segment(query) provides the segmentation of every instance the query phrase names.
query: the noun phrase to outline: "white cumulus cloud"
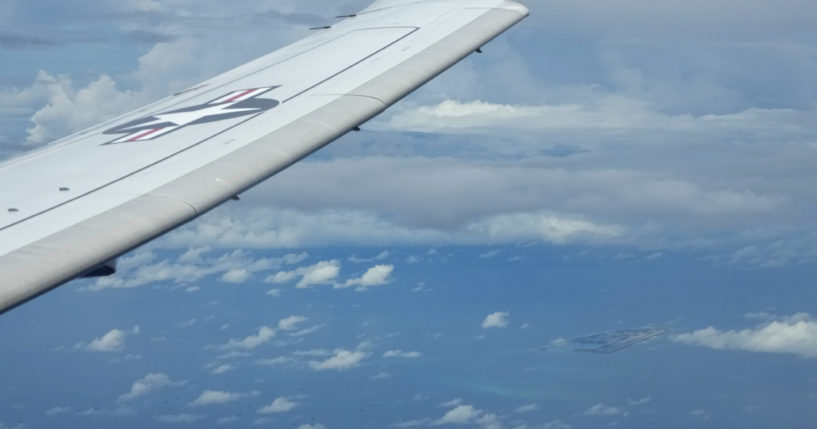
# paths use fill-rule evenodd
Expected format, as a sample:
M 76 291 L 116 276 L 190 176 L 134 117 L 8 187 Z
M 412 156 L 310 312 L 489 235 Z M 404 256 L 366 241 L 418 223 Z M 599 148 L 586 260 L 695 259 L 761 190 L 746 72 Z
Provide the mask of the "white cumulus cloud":
M 221 280 L 226 283 L 230 283 L 237 284 L 243 283 L 251 277 L 251 273 L 245 269 L 241 268 L 234 268 L 236 269 L 231 269 L 223 274 Z
M 258 329 L 258 334 L 248 336 L 243 338 L 235 338 L 231 339 L 225 344 L 220 347 L 223 349 L 229 350 L 232 349 L 240 349 L 249 350 L 254 349 L 275 337 L 276 331 L 268 326 L 263 326 Z
M 421 352 L 415 351 L 404 351 L 397 349 L 399 350 L 390 350 L 385 352 L 382 356 L 386 358 L 418 358 L 422 356 Z
M 282 319 L 278 322 L 278 329 L 286 331 L 296 330 L 298 324 L 308 320 L 306 317 L 300 316 L 291 316 L 286 318 Z
M 124 257 L 119 260 L 117 275 L 101 278 L 83 290 L 98 291 L 109 288 L 131 288 L 159 282 L 171 282 L 177 285 L 187 285 L 212 275 L 221 274 L 221 281 L 228 283 L 242 283 L 248 280 L 254 273 L 277 269 L 301 258 L 304 254 L 289 254 L 279 257 L 254 258 L 249 252 L 239 249 L 219 254 L 208 254 L 213 250 L 207 246 L 192 247 L 186 246 L 188 250 L 174 260 L 168 259 L 157 261 L 157 255 L 150 251 L 137 251 L 133 255 Z
M 181 413 L 183 414 L 163 415 L 157 417 L 157 421 L 161 423 L 169 424 L 173 424 L 194 423 L 207 417 L 203 415 L 190 414 L 186 413 Z
M 783 353 L 793 354 L 807 358 L 817 358 L 817 321 L 808 314 L 802 313 L 760 324 L 750 329 L 724 331 L 711 327 L 677 335 L 673 339 L 681 343 L 721 350 L 739 350 L 756 352 Z
M 212 369 L 210 372 L 217 375 L 225 373 L 235 368 L 232 365 L 228 364 L 221 364 Z
M 280 271 L 273 275 L 267 277 L 264 282 L 271 283 L 287 283 L 299 277 L 301 278 L 296 285 L 297 288 L 307 288 L 313 285 L 328 284 L 332 284 L 339 274 L 341 267 L 341 263 L 337 260 L 330 260 L 328 261 L 322 261 L 310 266 L 302 267 L 289 271 Z
M 628 411 L 620 407 L 611 406 L 604 403 L 598 403 L 588 408 L 583 414 L 587 416 L 602 417 L 626 417 L 630 413 Z
M 317 371 L 328 370 L 346 370 L 357 366 L 362 360 L 368 356 L 368 353 L 360 351 L 352 351 L 341 349 L 335 350 L 334 355 L 323 361 L 310 361 L 309 365 L 312 369 Z
M 201 406 L 215 404 L 223 404 L 236 401 L 248 395 L 247 394 L 235 393 L 211 390 L 204 390 L 195 400 L 190 403 L 190 406 Z
M 86 346 L 86 350 L 101 352 L 115 352 L 122 351 L 124 348 L 125 332 L 118 329 L 113 329 L 101 337 L 93 340 Z
M 537 410 L 541 407 L 538 405 L 534 403 L 530 403 L 532 404 L 528 404 L 520 406 L 516 408 L 515 407 L 515 412 L 520 413 L 525 413 Z
M 263 414 L 267 414 L 280 413 L 289 411 L 297 406 L 296 403 L 284 397 L 278 397 L 270 404 L 259 409 L 257 413 Z
M 503 328 L 507 326 L 509 322 L 508 323 L 509 312 L 496 312 L 486 316 L 482 323 L 482 328 Z
M 462 398 L 456 398 L 439 404 L 440 407 L 450 408 L 451 407 L 455 407 L 463 404 L 463 402 L 464 402 Z
M 170 379 L 170 377 L 163 373 L 149 373 L 144 377 L 134 382 L 129 392 L 121 395 L 118 400 L 119 402 L 130 401 L 160 389 L 167 386 L 180 386 L 186 384 L 186 381 L 174 381 Z
M 128 332 L 118 329 L 112 329 L 101 337 L 96 338 L 87 344 L 83 343 L 79 343 L 75 346 L 88 351 L 101 352 L 120 352 L 124 350 L 126 337 Z M 138 326 L 132 329 L 130 333 L 139 334 L 139 328 Z
M 470 405 L 459 405 L 450 410 L 438 420 L 434 423 L 438 425 L 451 424 L 468 424 L 481 415 L 481 411 Z
M 347 280 L 344 284 L 334 286 L 337 288 L 343 288 L 357 286 L 357 291 L 362 291 L 369 287 L 383 285 L 389 282 L 389 278 L 394 269 L 394 265 L 387 265 L 379 264 L 370 268 L 360 277 Z
M 652 400 L 652 396 L 650 395 L 645 396 L 647 397 L 636 399 L 628 399 L 628 405 L 633 406 L 637 406 L 649 404 Z

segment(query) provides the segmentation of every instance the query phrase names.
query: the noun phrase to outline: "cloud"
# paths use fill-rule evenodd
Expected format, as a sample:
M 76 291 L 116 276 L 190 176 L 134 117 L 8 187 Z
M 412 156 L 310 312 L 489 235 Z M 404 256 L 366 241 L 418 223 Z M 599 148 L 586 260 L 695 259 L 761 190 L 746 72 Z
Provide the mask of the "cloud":
M 509 314 L 508 312 L 496 312 L 486 316 L 482 323 L 482 328 L 502 328 L 507 327 Z
M 384 250 L 377 255 L 373 257 L 367 258 L 358 257 L 357 255 L 352 255 L 347 258 L 348 261 L 355 263 L 360 263 L 371 262 L 381 260 L 388 258 L 391 254 L 388 250 Z
M 126 332 L 118 329 L 113 329 L 101 337 L 96 338 L 86 345 L 84 346 L 84 350 L 98 352 L 120 352 L 124 350 Z
M 302 316 L 291 316 L 280 320 L 278 324 L 278 329 L 286 331 L 291 331 L 297 329 L 297 325 L 309 319 Z
M 168 386 L 181 386 L 187 383 L 184 381 L 173 381 L 165 373 L 149 373 L 144 377 L 134 382 L 129 392 L 121 395 L 118 399 L 118 402 L 132 401 L 132 400 Z
M 652 396 L 651 395 L 647 395 L 646 397 L 638 399 L 628 399 L 628 405 L 633 406 L 637 406 L 649 404 L 652 400 Z
M 192 327 L 198 323 L 200 321 L 196 318 L 192 318 L 185 321 L 180 322 L 175 325 L 178 328 L 188 328 Z
M 537 410 L 541 407 L 540 406 L 534 403 L 530 403 L 532 404 L 528 404 L 517 407 L 514 411 L 517 413 L 525 413 Z
M 453 424 L 468 424 L 478 417 L 482 412 L 470 405 L 459 405 L 448 411 L 445 415 L 435 422 L 436 425 Z
M 503 251 L 500 249 L 496 249 L 491 251 L 483 253 L 479 255 L 480 258 L 489 259 L 495 257 L 501 253 Z
M 622 408 L 608 405 L 603 403 L 599 403 L 592 406 L 585 411 L 584 415 L 588 416 L 599 417 L 609 417 L 614 418 L 625 417 L 629 415 L 628 411 Z
M 263 414 L 267 414 L 280 413 L 289 411 L 297 406 L 297 404 L 284 397 L 278 397 L 270 404 L 258 410 L 258 413 Z
M 747 247 L 746 256 L 735 255 L 751 265 L 773 249 L 751 256 L 762 247 L 746 234 L 763 231 L 762 242 L 775 243 L 771 237 L 790 236 L 792 229 L 813 231 L 813 220 L 799 214 L 816 209 L 807 193 L 794 190 L 801 188 L 775 185 L 791 179 L 758 163 L 748 151 L 719 149 L 720 143 L 688 135 L 666 143 L 666 148 L 684 144 L 697 153 L 716 150 L 718 156 L 700 161 L 701 174 L 686 173 L 678 156 L 672 157 L 657 144 L 619 141 L 630 137 L 616 137 L 610 144 L 623 154 L 614 156 L 596 147 L 573 147 L 575 155 L 542 156 L 539 145 L 524 163 L 510 154 L 501 161 L 490 151 L 479 161 L 459 159 L 457 154 L 446 156 L 364 156 L 307 161 L 244 196 L 255 207 L 242 213 L 229 208 L 214 213 L 206 236 L 198 231 L 187 231 L 177 238 L 179 246 L 189 240 L 199 244 L 287 247 L 291 246 L 429 244 L 494 245 L 533 242 L 595 246 L 648 246 L 653 255 L 672 248 L 701 248 Z M 778 165 L 795 165 L 806 174 L 805 158 L 815 162 L 811 151 L 795 143 L 773 153 Z M 808 240 L 801 240 L 793 251 L 791 243 L 780 244 L 776 259 L 788 263 L 793 260 L 817 257 L 815 250 L 805 252 Z M 726 173 L 714 158 L 729 162 L 731 180 L 719 180 Z M 329 178 L 325 182 L 339 184 L 335 187 L 317 183 L 316 177 Z M 432 206 L 412 203 L 430 199 L 439 202 Z M 752 179 L 759 168 L 763 173 L 763 183 Z M 352 194 L 343 191 L 343 186 L 360 190 Z M 365 181 L 365 177 L 380 176 L 378 181 Z M 481 199 L 466 198 L 479 192 Z
M 227 364 L 222 364 L 217 366 L 210 371 L 211 374 L 215 374 L 218 375 L 223 374 L 234 369 L 233 365 Z
M 335 288 L 343 288 L 357 286 L 357 290 L 362 291 L 369 287 L 381 285 L 385 284 L 389 282 L 389 277 L 393 271 L 394 267 L 393 265 L 377 265 L 370 268 L 360 277 L 347 280 L 343 285 L 336 285 Z
M 323 361 L 310 361 L 309 365 L 312 369 L 317 371 L 330 370 L 336 370 L 340 371 L 349 369 L 358 366 L 362 360 L 368 356 L 368 353 L 360 351 L 352 351 L 340 349 L 334 351 L 334 355 Z
M 164 415 L 157 417 L 157 421 L 161 423 L 168 424 L 175 424 L 194 423 L 207 417 L 203 415 L 199 415 L 183 413 L 182 414 Z
M 326 426 L 319 424 L 315 423 L 317 424 L 304 424 L 300 425 L 297 429 L 326 429 Z
M 321 284 L 332 284 L 335 278 L 339 275 L 341 266 L 340 262 L 336 260 L 322 261 L 316 264 L 305 267 L 301 267 L 291 271 L 281 271 L 266 278 L 265 282 L 270 283 L 284 283 L 292 281 L 298 277 L 302 277 L 295 286 L 298 288 L 307 288 L 312 285 Z
M 193 406 L 202 406 L 216 404 L 224 404 L 236 401 L 247 396 L 257 396 L 260 392 L 253 392 L 244 394 L 210 390 L 205 390 L 193 401 L 188 405 Z
M 722 133 L 726 130 L 753 129 L 763 128 L 767 130 L 784 122 L 796 127 L 804 127 L 803 113 L 786 109 L 761 109 L 751 108 L 735 113 L 694 116 L 689 114 L 668 115 L 660 112 L 649 102 L 638 98 L 617 94 L 599 94 L 594 103 L 577 103 L 550 105 L 515 105 L 497 104 L 480 101 L 463 102 L 455 100 L 445 100 L 435 105 L 423 106 L 410 110 L 404 109 L 390 117 L 387 126 L 393 130 L 434 133 L 473 133 L 492 134 L 500 130 L 516 134 L 550 132 L 563 133 L 571 130 L 600 133 L 624 131 L 634 134 L 638 131 L 663 129 L 666 132 L 687 132 L 691 130 L 714 133 Z
M 289 316 L 278 321 L 276 328 L 265 326 L 259 327 L 257 334 L 252 335 L 242 338 L 233 338 L 219 348 L 227 350 L 252 350 L 268 342 L 276 336 L 278 330 L 290 332 L 289 336 L 302 336 L 307 335 L 316 331 L 323 326 L 320 325 L 294 332 L 297 329 L 299 324 L 309 319 L 302 316 Z
M 333 354 L 331 351 L 324 349 L 313 349 L 309 350 L 299 350 L 292 353 L 296 356 L 303 356 L 318 357 L 329 356 Z
M 483 429 L 504 429 L 505 425 L 503 422 L 502 417 L 496 414 L 477 409 L 471 405 L 464 404 L 462 400 L 458 398 L 441 404 L 440 406 L 450 408 L 441 418 L 430 423 L 432 425 L 442 425 L 455 424 L 464 425 L 469 424 L 473 427 L 479 427 Z
M 221 274 L 221 281 L 228 283 L 242 283 L 249 279 L 253 273 L 276 269 L 302 259 L 306 254 L 288 254 L 278 257 L 268 257 L 254 258 L 251 253 L 238 249 L 211 256 L 212 249 L 207 246 L 193 246 L 174 260 L 167 259 L 158 261 L 155 253 L 148 250 L 139 250 L 128 256 L 119 259 L 117 274 L 99 279 L 84 289 L 88 291 L 99 291 L 110 288 L 131 288 L 161 282 L 170 282 L 177 285 L 187 285 L 212 275 Z
M 676 335 L 673 339 L 678 342 L 690 345 L 712 348 L 718 350 L 737 350 L 757 352 L 794 354 L 806 358 L 817 358 L 817 321 L 805 312 L 781 318 L 781 319 L 763 323 L 750 329 L 722 331 L 710 326 L 693 332 Z
M 456 398 L 449 401 L 440 404 L 439 406 L 448 408 L 451 407 L 455 407 L 463 404 L 463 400 L 460 398 Z
M 695 409 L 690 412 L 690 416 L 704 420 L 708 420 L 712 417 L 712 413 L 709 411 L 702 409 Z
M 258 329 L 258 334 L 248 336 L 243 338 L 235 338 L 231 339 L 225 344 L 220 347 L 221 349 L 230 350 L 238 349 L 251 350 L 256 348 L 261 345 L 266 343 L 275 337 L 276 333 L 275 329 L 265 326 L 263 326 Z
M 239 421 L 239 417 L 235 416 L 229 416 L 227 417 L 219 418 L 216 422 L 217 424 L 222 425 L 226 425 L 232 423 L 238 422 Z
M 816 10 L 814 4 L 803 0 L 794 0 L 786 10 L 778 10 L 772 0 L 753 0 L 746 2 L 731 0 L 724 0 L 714 4 L 699 0 L 684 3 L 657 4 L 641 0 L 630 0 L 616 6 L 605 4 L 589 10 L 595 3 L 588 0 L 580 0 L 572 2 L 555 4 L 547 7 L 552 15 L 535 17 L 535 25 L 547 26 L 560 34 L 566 30 L 584 37 L 606 40 L 637 38 L 641 40 L 666 40 L 692 34 L 697 35 L 691 39 L 699 42 L 717 40 L 725 41 L 768 40 L 788 40 L 802 35 L 808 19 L 801 14 L 813 14 Z
M 530 122 L 531 118 L 537 117 L 546 113 L 533 106 L 524 106 L 502 105 L 478 101 L 464 103 L 454 100 L 446 100 L 436 105 L 419 107 L 413 110 L 404 110 L 390 117 L 388 124 L 391 129 L 420 132 L 439 132 L 459 129 L 478 128 L 482 130 L 493 129 L 511 122 L 515 124 Z
M 386 379 L 391 377 L 391 373 L 385 372 L 380 372 L 376 374 L 375 374 L 370 377 L 371 380 L 381 380 Z
M 626 230 L 622 226 L 600 224 L 581 219 L 533 213 L 516 213 L 499 215 L 492 218 L 469 224 L 466 228 L 478 235 L 496 239 L 496 242 L 519 242 L 535 239 L 556 244 L 564 244 L 581 237 L 616 238 L 625 234 Z
M 246 269 L 240 268 L 238 269 L 232 269 L 224 273 L 221 279 L 223 282 L 228 283 L 238 284 L 243 283 L 250 278 L 251 274 Z
M 449 223 L 442 228 L 402 224 L 398 219 L 389 219 L 374 212 L 362 210 L 318 210 L 302 211 L 267 207 L 236 213 L 228 213 L 229 208 L 206 215 L 195 223 L 172 232 L 163 243 L 172 247 L 209 243 L 225 247 L 265 248 L 312 247 L 332 245 L 352 245 L 359 246 L 393 244 L 408 245 L 442 244 L 457 245 L 494 245 L 531 242 L 541 242 L 558 244 L 618 242 L 625 238 L 628 231 L 623 225 L 594 221 L 583 216 L 568 215 L 544 211 L 516 212 L 470 219 L 457 219 L 463 223 L 453 226 Z M 314 266 L 278 272 L 265 278 L 266 283 L 286 283 L 302 277 L 297 286 L 304 288 L 314 284 L 333 284 L 340 271 L 340 261 L 324 261 Z M 443 209 L 428 214 L 426 222 L 440 216 L 448 217 L 463 214 L 461 208 L 448 213 Z M 382 266 L 371 274 L 386 271 Z M 277 234 L 283 231 L 287 232 L 284 237 Z M 407 210 L 404 215 L 416 215 Z
M 504 429 L 504 425 L 501 418 L 497 414 L 489 413 L 485 413 L 477 418 L 476 423 L 479 424 L 482 429 Z
M 309 268 L 308 271 L 303 274 L 303 276 L 296 286 L 298 288 L 306 288 L 315 284 L 325 284 L 330 283 L 338 276 L 340 268 L 340 263 L 337 261 L 327 261 L 325 262 L 321 262 Z
M 399 350 L 390 350 L 383 353 L 382 357 L 387 358 L 418 358 L 422 356 L 421 352 L 415 351 L 404 351 L 397 349 Z
M 291 357 L 280 356 L 279 357 L 273 358 L 261 359 L 255 362 L 256 364 L 264 366 L 279 366 L 284 365 L 293 361 Z
M 131 91 L 120 91 L 115 81 L 110 76 L 102 75 L 82 89 L 78 88 L 69 76 L 63 75 L 56 77 L 41 71 L 34 82 L 33 91 L 45 93 L 46 104 L 32 115 L 30 120 L 35 125 L 27 130 L 28 134 L 27 143 L 34 145 L 39 145 L 62 136 L 70 134 L 74 131 L 94 125 L 102 119 L 107 119 L 134 108 L 146 101 Z
M 321 324 L 322 325 L 317 325 L 307 328 L 302 329 L 294 332 L 290 332 L 292 333 L 288 334 L 292 337 L 300 337 L 308 335 L 318 331 L 318 330 L 322 329 L 325 325 Z
M 70 411 L 72 407 L 62 406 L 56 406 L 47 410 L 45 413 L 48 416 L 58 416 L 63 415 Z M 0 428 L 4 427 L 0 423 Z

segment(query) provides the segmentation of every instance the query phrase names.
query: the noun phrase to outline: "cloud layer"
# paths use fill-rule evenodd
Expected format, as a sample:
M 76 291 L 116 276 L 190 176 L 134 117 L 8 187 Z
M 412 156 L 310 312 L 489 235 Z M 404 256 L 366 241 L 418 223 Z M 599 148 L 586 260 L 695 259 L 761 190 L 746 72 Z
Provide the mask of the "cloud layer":
M 367 132 L 349 136 L 248 194 L 241 209 L 222 208 L 165 242 L 175 246 L 198 245 L 265 247 L 294 247 L 336 245 L 463 245 L 532 242 L 589 246 L 620 246 L 700 252 L 720 264 L 778 267 L 816 259 L 813 191 L 816 135 L 812 122 L 817 108 L 817 68 L 812 60 L 813 44 L 803 18 L 816 12 L 811 2 L 797 0 L 782 11 L 770 0 L 755 0 L 735 14 L 723 13 L 735 3 L 667 5 L 632 0 L 615 7 L 582 8 L 585 2 L 530 6 L 533 14 L 511 32 L 513 42 L 503 37 L 493 42 L 490 55 L 469 58 L 364 127 Z M 50 69 L 16 77 L 22 85 L 0 86 L 0 113 L 14 121 L 3 128 L 0 144 L 9 153 L 23 149 L 22 141 L 37 145 L 175 91 L 307 34 L 306 28 L 331 16 L 365 6 L 366 1 L 239 5 L 231 8 L 205 1 L 180 0 L 169 4 L 133 0 L 116 6 L 90 0 L 74 7 L 80 16 L 104 16 L 111 32 L 140 47 L 137 61 L 89 77 L 60 68 L 90 40 L 107 44 L 96 35 L 83 35 L 56 16 L 25 13 L 32 7 L 15 0 L 4 16 L 11 33 L 4 42 L 57 52 Z M 127 287 L 150 281 L 184 281 L 201 272 L 201 264 L 154 264 L 131 281 L 100 280 L 94 288 Z M 206 261 L 226 284 L 252 281 L 256 270 Z M 296 275 L 299 287 L 340 283 L 329 265 Z M 75 36 L 52 40 L 41 27 L 45 22 Z

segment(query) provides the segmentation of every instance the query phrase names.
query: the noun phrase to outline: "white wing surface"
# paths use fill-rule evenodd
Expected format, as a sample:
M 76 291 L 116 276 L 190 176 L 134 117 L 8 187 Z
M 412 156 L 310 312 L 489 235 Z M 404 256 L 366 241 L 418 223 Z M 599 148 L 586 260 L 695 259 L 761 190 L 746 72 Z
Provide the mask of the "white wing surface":
M 165 99 L 60 140 L 44 148 L 0 164 L 0 313 L 64 283 L 104 266 L 107 262 L 193 219 L 282 170 L 374 116 L 525 17 L 528 9 L 513 0 L 379 0 L 363 11 L 309 37 Z

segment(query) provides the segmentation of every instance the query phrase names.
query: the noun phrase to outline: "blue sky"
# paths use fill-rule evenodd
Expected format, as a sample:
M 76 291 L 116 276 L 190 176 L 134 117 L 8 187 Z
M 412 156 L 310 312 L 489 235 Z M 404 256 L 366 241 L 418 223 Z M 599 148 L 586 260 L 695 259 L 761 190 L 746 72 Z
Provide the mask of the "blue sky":
M 815 300 L 817 120 L 817 6 L 808 0 L 690 1 L 666 4 L 637 0 L 610 3 L 530 0 L 531 17 L 363 127 L 223 207 L 121 259 L 116 277 L 73 282 L 2 316 L 0 428 L 89 427 L 289 427 L 303 429 L 362 427 L 461 427 L 491 429 L 703 427 L 804 427 L 817 419 L 817 324 Z M 146 103 L 307 35 L 309 28 L 365 7 L 366 1 L 260 2 L 81 0 L 55 8 L 50 2 L 9 0 L 0 6 L 0 157 L 8 157 Z M 568 352 L 547 346 L 594 332 L 646 326 L 665 328 L 666 335 L 608 355 Z

